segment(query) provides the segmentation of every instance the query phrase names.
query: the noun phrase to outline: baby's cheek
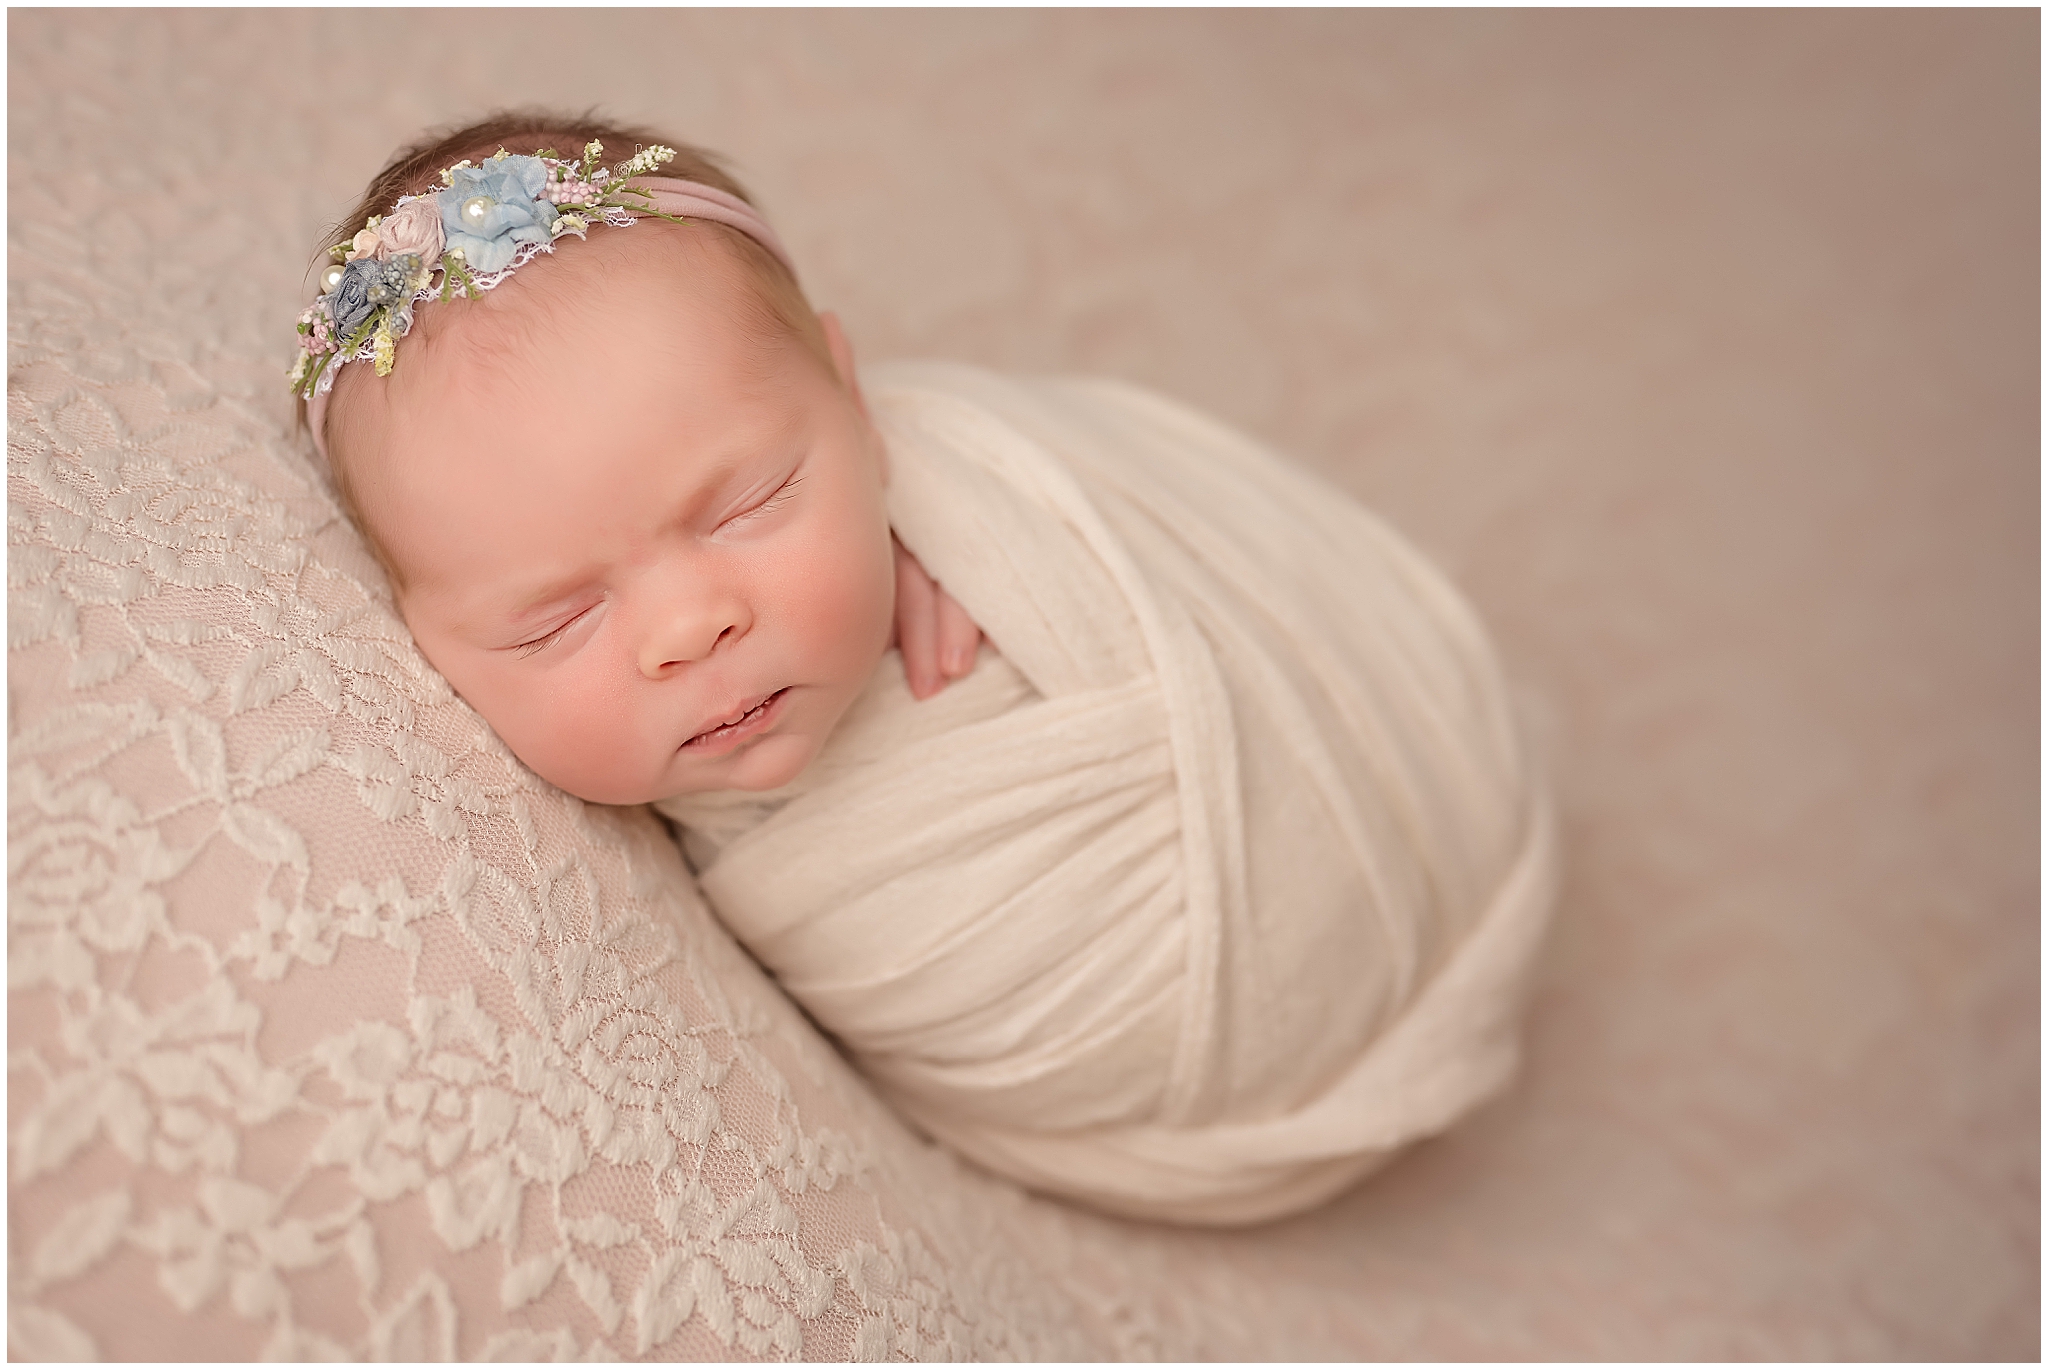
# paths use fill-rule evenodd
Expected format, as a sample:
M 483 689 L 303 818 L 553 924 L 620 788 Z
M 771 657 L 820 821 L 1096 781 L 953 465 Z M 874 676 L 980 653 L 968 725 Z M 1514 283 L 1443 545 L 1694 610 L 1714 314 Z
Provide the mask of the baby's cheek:
M 485 712 L 508 745 L 530 769 L 548 781 L 583 798 L 601 803 L 643 803 L 656 751 L 665 759 L 667 752 L 651 747 L 629 689 L 610 673 L 585 668 L 548 672 L 531 683 L 539 688 L 520 688 L 495 717 Z
M 886 646 L 894 610 L 894 565 L 886 522 L 847 521 L 807 559 L 808 563 L 786 588 L 785 597 L 812 659 L 854 691 L 864 684 Z

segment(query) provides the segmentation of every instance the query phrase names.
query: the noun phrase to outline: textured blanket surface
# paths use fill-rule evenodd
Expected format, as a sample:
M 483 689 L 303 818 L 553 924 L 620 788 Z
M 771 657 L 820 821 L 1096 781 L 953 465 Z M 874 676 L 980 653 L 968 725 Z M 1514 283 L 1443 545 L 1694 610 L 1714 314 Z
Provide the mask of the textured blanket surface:
M 982 624 L 997 652 L 944 704 L 913 701 L 894 657 L 807 776 L 772 796 L 688 796 L 659 807 L 708 841 L 699 873 L 714 908 L 780 981 L 924 1127 L 1002 1174 L 1120 1211 L 1179 1220 L 1244 1223 L 1317 1202 L 1500 1086 L 1513 1066 L 1515 1011 L 1556 881 L 1548 802 L 1525 760 L 1492 649 L 1464 600 L 1397 535 L 1347 497 L 1196 413 L 1123 385 L 1006 379 L 967 367 L 897 367 L 869 380 L 870 402 L 890 450 L 890 512 L 899 536 Z

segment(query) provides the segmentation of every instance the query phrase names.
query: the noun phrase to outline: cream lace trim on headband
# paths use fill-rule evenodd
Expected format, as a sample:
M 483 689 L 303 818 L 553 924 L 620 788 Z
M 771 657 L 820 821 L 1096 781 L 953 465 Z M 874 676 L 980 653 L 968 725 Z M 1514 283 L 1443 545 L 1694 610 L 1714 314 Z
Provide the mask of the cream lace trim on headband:
M 468 272 L 466 281 L 478 292 L 487 292 L 494 289 L 540 255 L 554 253 L 560 238 L 546 243 L 524 243 L 516 249 L 511 263 L 499 271 L 487 273 Z M 341 364 L 375 360 L 376 340 L 373 334 L 353 351 L 332 360 L 315 382 L 315 394 L 325 394 L 331 391 Z M 416 290 L 394 320 L 394 333 L 402 337 L 411 327 L 413 310 L 416 304 L 439 298 L 442 288 L 437 284 Z M 622 208 L 610 207 L 591 223 L 603 223 L 615 227 L 631 227 L 640 217 Z M 583 237 L 583 232 L 571 229 L 560 237 Z M 426 197 L 405 197 L 399 201 L 400 206 Z

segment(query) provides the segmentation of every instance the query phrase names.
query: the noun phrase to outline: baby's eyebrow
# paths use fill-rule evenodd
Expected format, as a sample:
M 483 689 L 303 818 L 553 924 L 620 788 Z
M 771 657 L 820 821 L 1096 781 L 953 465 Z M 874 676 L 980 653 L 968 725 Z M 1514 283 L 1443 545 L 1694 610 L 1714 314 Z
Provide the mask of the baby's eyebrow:
M 701 476 L 677 507 L 676 521 L 686 522 L 702 515 L 707 505 L 719 496 L 729 491 L 737 479 L 762 473 L 770 465 L 778 463 L 787 455 L 783 449 L 804 430 L 804 415 L 792 408 L 766 429 L 744 439 L 741 445 L 709 460 Z
M 554 613 L 566 608 L 577 591 L 590 583 L 591 577 L 586 571 L 563 577 L 530 594 L 522 596 L 515 606 L 505 617 L 505 621 L 516 630 L 523 630 L 530 626 L 538 626 Z
M 747 465 L 750 458 L 735 454 L 730 454 L 713 460 L 690 491 L 679 503 L 676 517 L 677 521 L 687 521 L 701 515 L 707 505 L 722 492 Z

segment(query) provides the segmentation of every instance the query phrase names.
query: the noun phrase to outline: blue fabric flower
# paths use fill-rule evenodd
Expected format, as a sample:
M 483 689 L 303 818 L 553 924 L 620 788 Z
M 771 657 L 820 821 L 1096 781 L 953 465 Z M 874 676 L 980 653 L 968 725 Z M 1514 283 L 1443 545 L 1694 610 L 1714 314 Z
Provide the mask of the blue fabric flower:
M 366 256 L 347 263 L 339 281 L 326 300 L 337 344 L 344 343 L 355 334 L 378 306 L 371 296 L 372 288 L 382 289 L 386 264 Z
M 547 184 L 547 169 L 537 156 L 509 156 L 501 160 L 488 160 L 480 166 L 454 169 L 449 187 L 437 193 L 448 250 L 460 250 L 470 271 L 483 275 L 508 268 L 520 244 L 551 242 L 553 225 L 560 211 L 538 195 Z M 463 205 L 480 197 L 492 203 L 477 221 L 464 216 Z

